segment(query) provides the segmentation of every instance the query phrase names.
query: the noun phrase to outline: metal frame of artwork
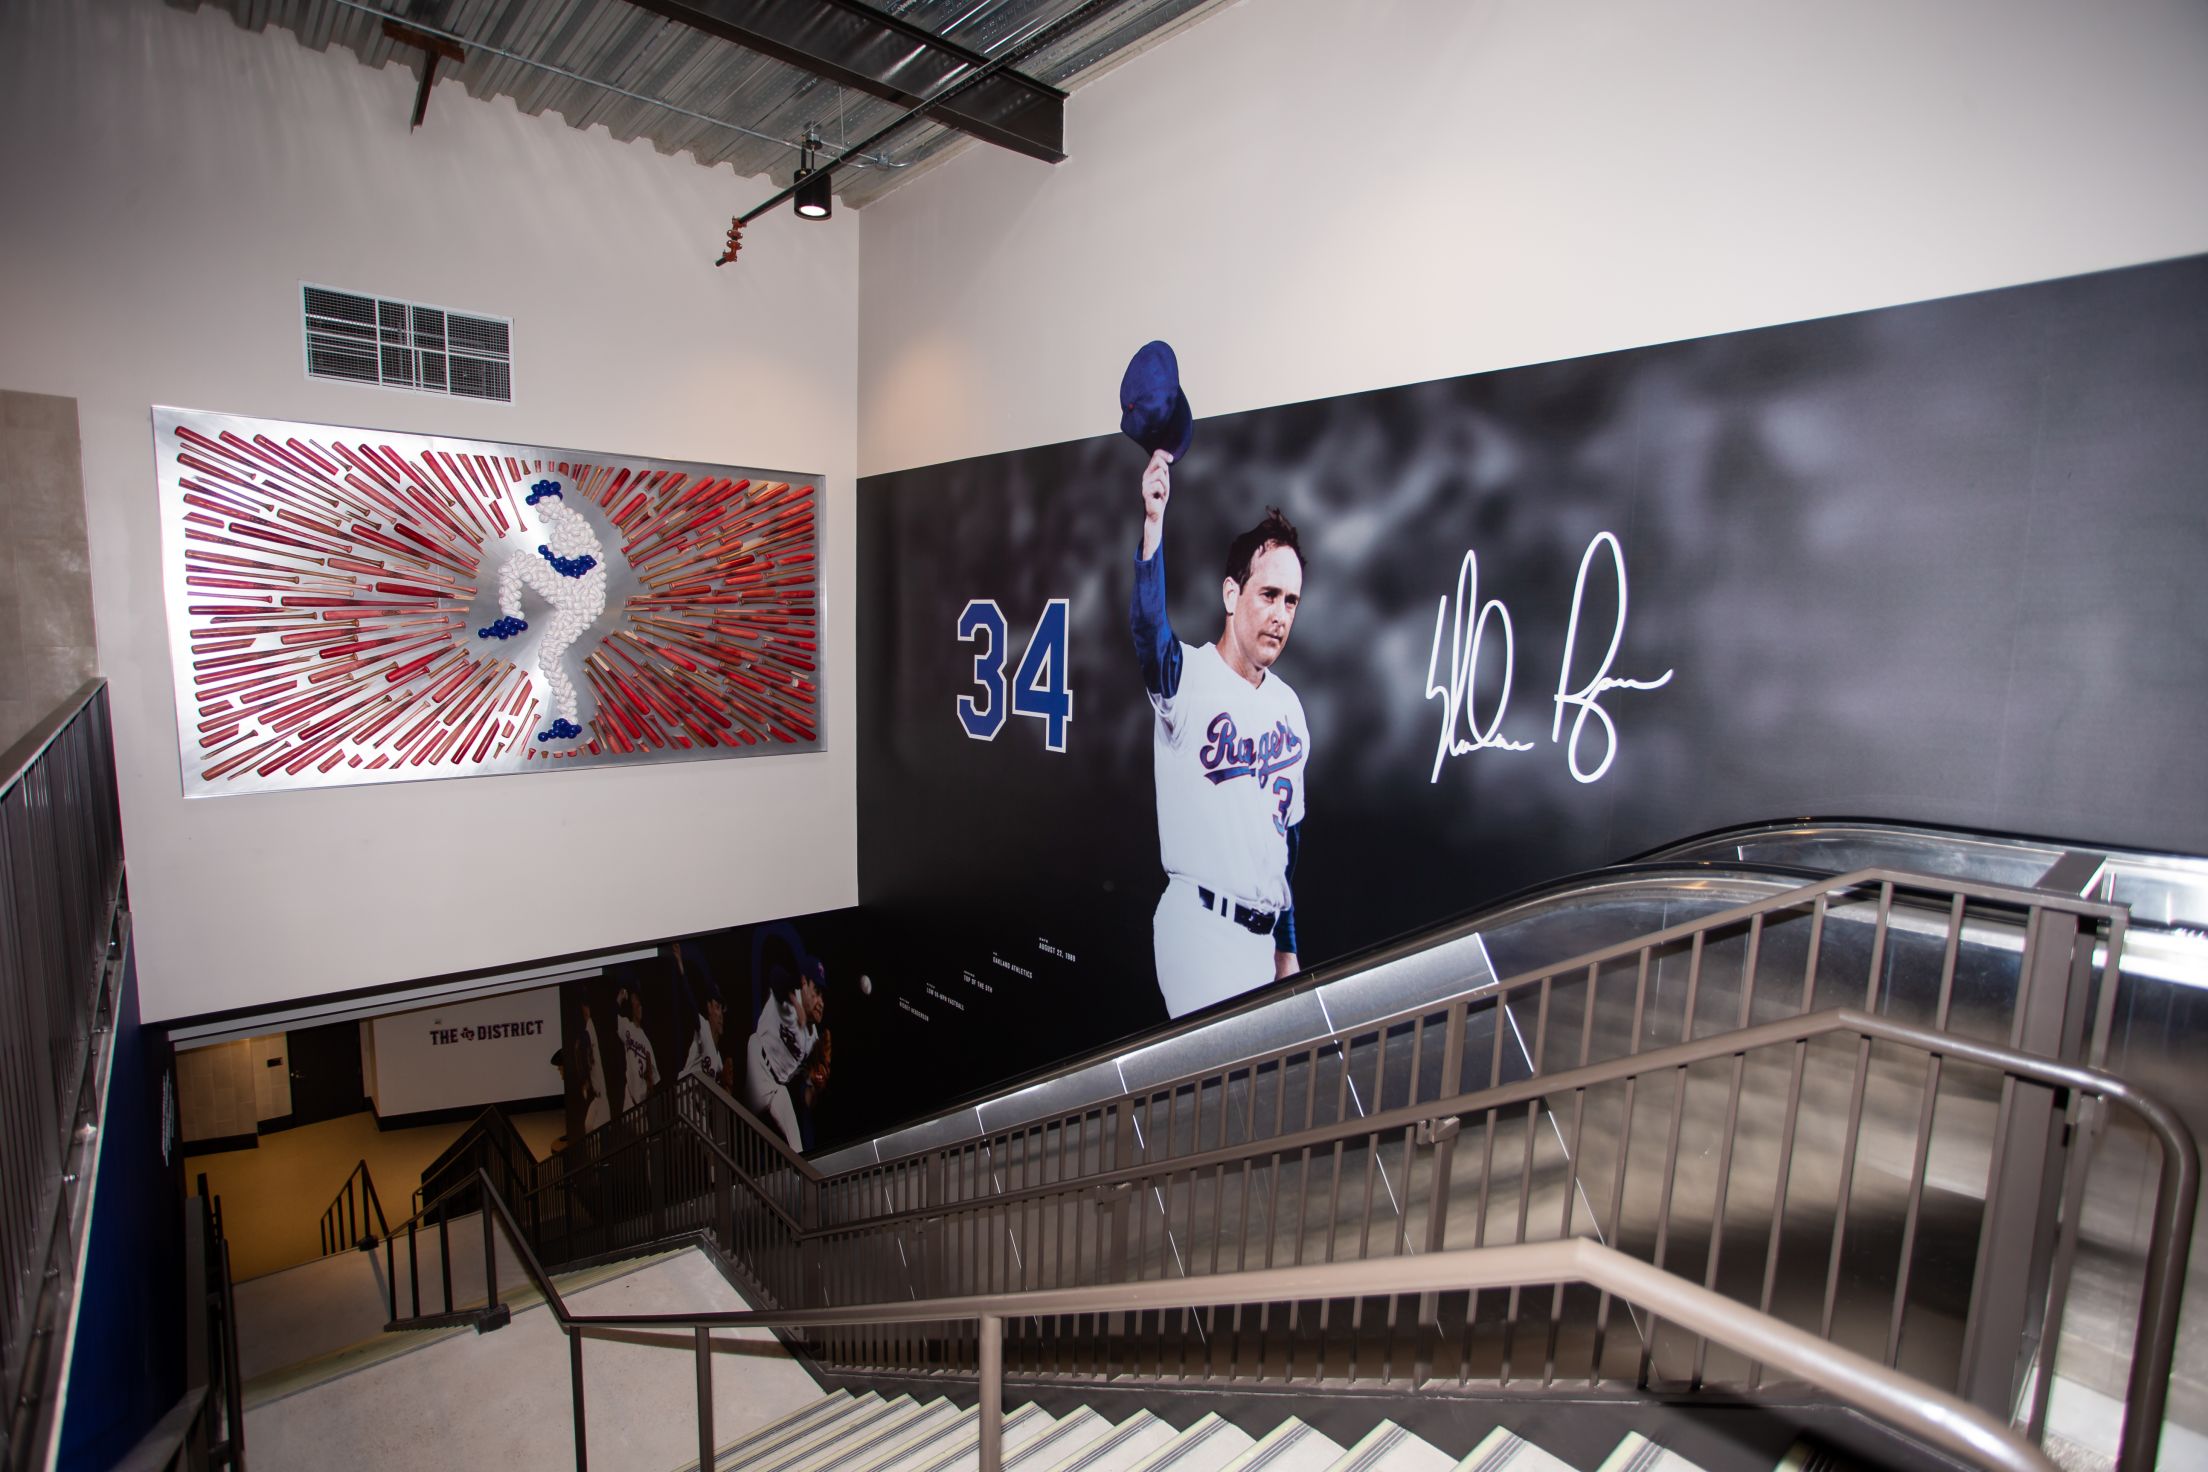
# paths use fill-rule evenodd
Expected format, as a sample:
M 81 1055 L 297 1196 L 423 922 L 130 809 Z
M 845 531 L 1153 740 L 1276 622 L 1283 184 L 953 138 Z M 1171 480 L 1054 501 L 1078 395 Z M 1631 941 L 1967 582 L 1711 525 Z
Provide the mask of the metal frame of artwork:
M 816 475 L 259 419 L 157 405 L 152 412 L 183 791 L 189 797 L 821 749 L 819 554 L 823 508 Z

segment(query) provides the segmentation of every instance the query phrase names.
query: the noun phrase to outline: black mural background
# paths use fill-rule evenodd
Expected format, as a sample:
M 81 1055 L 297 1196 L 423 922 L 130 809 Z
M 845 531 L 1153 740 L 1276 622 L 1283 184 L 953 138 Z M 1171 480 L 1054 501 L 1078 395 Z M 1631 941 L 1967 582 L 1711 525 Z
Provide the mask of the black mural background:
M 2208 785 L 2197 777 L 2208 622 L 2208 257 L 1903 307 L 1205 419 L 1175 477 L 1165 541 L 1175 629 L 1192 644 L 1218 633 L 1220 560 L 1229 537 L 1277 503 L 1302 527 L 1309 564 L 1302 614 L 1278 669 L 1301 695 L 1314 731 L 1297 902 L 1307 968 L 1538 883 L 1732 823 L 1811 815 L 1909 820 L 2158 849 L 2208 852 Z M 1115 432 L 1117 361 L 1065 367 L 1096 390 L 1097 437 L 863 479 L 859 496 L 860 883 L 882 1049 L 852 1128 L 877 1126 L 1164 1021 L 1149 959 L 1150 914 L 1159 892 L 1149 722 L 1125 623 L 1144 453 Z M 1625 549 L 1631 611 L 1612 675 L 1674 677 L 1662 690 L 1604 695 L 1620 732 L 1614 765 L 1596 784 L 1575 782 L 1550 731 L 1575 578 L 1591 537 L 1609 530 Z M 968 598 L 997 599 L 1017 650 L 1050 598 L 1069 599 L 1074 717 L 1066 753 L 1046 752 L 1039 722 L 1015 718 L 992 743 L 969 740 L 953 716 L 976 651 L 953 633 Z M 1515 678 L 1502 731 L 1531 751 L 1478 750 L 1433 768 L 1444 703 L 1426 697 L 1436 613 L 1468 548 L 1479 553 L 1480 596 L 1505 602 L 1515 630 Z M 1617 613 L 1608 578 L 1593 577 L 1582 613 L 1576 685 L 1592 675 Z M 1501 694 L 1501 649 L 1490 639 L 1473 700 L 1483 725 Z M 1184 385 L 1201 415 L 1205 364 L 1183 359 Z

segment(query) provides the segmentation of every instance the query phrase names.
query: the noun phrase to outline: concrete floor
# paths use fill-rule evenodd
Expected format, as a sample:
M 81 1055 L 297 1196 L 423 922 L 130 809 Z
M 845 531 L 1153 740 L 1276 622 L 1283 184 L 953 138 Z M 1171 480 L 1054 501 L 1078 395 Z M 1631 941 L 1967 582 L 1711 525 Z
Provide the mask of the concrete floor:
M 186 1190 L 195 1192 L 197 1177 L 206 1174 L 210 1191 L 221 1198 L 234 1279 L 241 1281 L 305 1263 L 321 1255 L 320 1220 L 356 1164 L 366 1159 L 387 1220 L 395 1228 L 411 1213 L 411 1199 L 422 1172 L 466 1127 L 466 1121 L 388 1131 L 378 1130 L 373 1112 L 366 1112 L 262 1136 L 256 1149 L 189 1155 L 186 1161 Z M 512 1115 L 513 1123 L 540 1159 L 565 1127 L 559 1111 Z
M 434 1466 L 479 1469 L 564 1467 L 574 1465 L 568 1343 L 545 1307 L 519 1308 L 509 1326 L 486 1335 L 462 1332 L 257 1406 L 246 1413 L 247 1454 L 255 1468 L 417 1469 Z M 695 1364 L 688 1335 L 586 1340 L 584 1354 L 588 1461 L 594 1472 L 667 1472 L 697 1457 Z M 822 1394 L 810 1375 L 765 1332 L 715 1335 L 713 1361 L 714 1438 L 718 1445 L 795 1409 Z M 745 1303 L 702 1255 L 693 1248 L 571 1295 L 570 1308 L 583 1313 L 659 1313 L 743 1308 Z

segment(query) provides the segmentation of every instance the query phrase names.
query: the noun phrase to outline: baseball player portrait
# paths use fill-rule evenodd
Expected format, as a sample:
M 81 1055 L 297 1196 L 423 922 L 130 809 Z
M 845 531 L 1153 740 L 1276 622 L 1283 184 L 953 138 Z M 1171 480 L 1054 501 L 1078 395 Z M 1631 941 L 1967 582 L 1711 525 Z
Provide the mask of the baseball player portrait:
M 1129 620 L 1141 674 L 1154 714 L 1154 772 L 1161 862 L 1168 880 L 1152 920 L 1156 974 L 1168 1013 L 1176 1018 L 1297 972 L 1298 964 L 1292 881 L 1304 815 L 1311 733 L 1300 700 L 1274 667 L 1285 648 L 1301 603 L 1305 567 L 1296 528 L 1275 508 L 1229 543 L 1220 587 L 1224 616 L 1219 638 L 1196 648 L 1180 641 L 1168 621 L 1163 541 L 1173 464 L 1187 454 L 1193 423 L 1170 346 L 1154 341 L 1137 352 L 1122 383 L 1123 430 L 1152 453 L 1141 479 L 1142 518 Z
M 763 990 L 754 1030 L 745 1048 L 741 1101 L 756 1115 L 776 1127 L 791 1150 L 801 1153 L 811 1146 L 813 1104 L 827 1084 L 832 1059 L 830 1035 L 824 1025 L 826 981 L 823 963 L 805 952 L 785 926 L 762 927 L 755 937 L 755 983 Z
M 625 1062 L 625 1079 L 622 1106 L 624 1112 L 638 1107 L 661 1082 L 657 1057 L 643 1024 L 643 1002 L 640 989 L 633 983 L 619 989 L 616 996 L 616 1029 Z

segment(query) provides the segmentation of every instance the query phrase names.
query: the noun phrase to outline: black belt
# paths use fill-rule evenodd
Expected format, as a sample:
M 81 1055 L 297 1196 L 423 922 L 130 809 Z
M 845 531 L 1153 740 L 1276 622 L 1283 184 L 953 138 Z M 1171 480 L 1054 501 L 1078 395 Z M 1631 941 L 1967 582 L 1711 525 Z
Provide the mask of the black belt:
M 1235 902 L 1232 906 L 1231 918 L 1235 924 L 1258 935 L 1272 935 L 1277 921 L 1277 913 L 1251 909 Z M 1208 910 L 1218 914 L 1218 896 L 1207 888 L 1198 886 L 1198 893 L 1203 906 Z

